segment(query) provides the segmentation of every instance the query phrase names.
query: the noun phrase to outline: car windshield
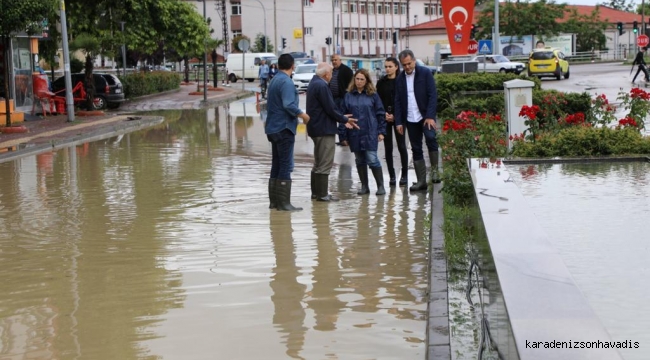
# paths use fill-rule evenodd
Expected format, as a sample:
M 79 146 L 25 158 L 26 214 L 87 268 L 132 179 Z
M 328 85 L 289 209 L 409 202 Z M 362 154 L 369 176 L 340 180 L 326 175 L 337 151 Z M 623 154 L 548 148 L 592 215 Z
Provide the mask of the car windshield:
M 267 65 L 269 65 L 277 62 L 277 57 L 272 57 L 268 56 L 270 57 L 262 57 L 263 60 L 265 60 Z
M 552 51 L 537 51 L 532 53 L 531 58 L 534 60 L 548 60 L 553 59 L 554 55 Z
M 496 63 L 500 63 L 509 62 L 511 61 L 506 57 L 501 55 L 497 55 L 493 57 Z
M 316 69 L 316 65 L 308 65 L 304 66 L 298 66 L 295 71 L 296 74 L 302 74 L 315 73 Z

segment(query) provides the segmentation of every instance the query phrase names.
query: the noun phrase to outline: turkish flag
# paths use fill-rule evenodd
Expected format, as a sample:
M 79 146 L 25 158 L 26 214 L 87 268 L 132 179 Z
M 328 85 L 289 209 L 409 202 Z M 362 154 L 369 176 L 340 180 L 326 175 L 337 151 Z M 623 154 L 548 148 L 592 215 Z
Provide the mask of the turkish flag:
M 470 38 L 471 27 L 472 25 L 475 0 L 441 0 L 441 4 L 445 21 L 447 33 L 452 55 L 467 55 Z

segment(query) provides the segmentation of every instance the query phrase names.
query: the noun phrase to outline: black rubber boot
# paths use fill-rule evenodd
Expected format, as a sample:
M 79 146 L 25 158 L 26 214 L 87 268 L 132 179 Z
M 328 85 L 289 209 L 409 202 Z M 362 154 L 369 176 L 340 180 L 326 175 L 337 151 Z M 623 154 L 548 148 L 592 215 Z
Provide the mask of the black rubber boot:
M 415 171 L 416 169 L 417 182 L 412 185 L 409 189 L 411 192 L 420 191 L 427 191 L 426 172 L 426 164 L 424 160 L 418 160 L 414 162 Z
M 304 210 L 300 207 L 295 207 L 290 203 L 292 180 L 284 180 L 276 179 L 275 192 L 277 204 L 277 209 L 281 211 L 295 211 Z
M 361 166 L 357 166 L 357 170 L 359 175 L 362 186 L 360 190 L 356 193 L 359 195 L 363 195 L 368 194 L 370 193 L 368 185 L 368 169 L 367 165 L 363 165 Z
M 315 184 L 316 175 L 317 174 L 312 171 L 311 174 L 311 199 L 314 200 L 317 198 L 317 192 L 318 192 L 317 188 Z
M 329 174 L 314 174 L 315 178 L 317 192 L 316 195 L 317 196 L 316 200 L 322 202 L 339 201 L 339 199 L 329 194 L 328 186 L 328 182 Z
M 377 186 L 377 190 L 376 195 L 385 195 L 386 193 L 384 186 L 383 174 L 382 169 L 381 167 L 372 167 L 371 170 L 374 178 L 375 178 Z
M 396 177 L 394 168 L 388 168 L 389 176 L 389 186 L 394 187 L 392 186 L 396 186 Z
M 439 174 L 439 158 L 438 156 L 439 152 L 437 151 L 431 151 L 433 152 L 429 152 L 430 161 L 431 165 L 431 182 L 434 183 L 440 183 L 441 181 Z
M 269 200 L 270 202 L 269 209 L 273 209 L 277 208 L 277 203 L 275 193 L 275 187 L 276 179 L 274 178 L 269 178 L 268 185 Z
M 399 181 L 399 186 L 406 186 L 408 182 L 408 168 L 402 168 L 401 173 L 401 177 Z

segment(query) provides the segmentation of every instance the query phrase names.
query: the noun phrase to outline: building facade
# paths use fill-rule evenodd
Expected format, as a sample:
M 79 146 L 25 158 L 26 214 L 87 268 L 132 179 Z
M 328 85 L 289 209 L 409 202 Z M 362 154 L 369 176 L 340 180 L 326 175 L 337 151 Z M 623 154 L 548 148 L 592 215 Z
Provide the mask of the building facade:
M 371 57 L 392 55 L 397 49 L 407 48 L 407 37 L 398 35 L 398 46 L 393 46 L 393 34 L 404 28 L 439 18 L 443 14 L 438 0 L 399 0 L 389 1 L 367 0 L 206 0 L 206 17 L 212 19 L 211 26 L 214 30 L 213 37 L 223 38 L 223 19 L 221 15 L 225 7 L 225 19 L 229 41 L 228 52 L 232 52 L 232 38 L 242 34 L 253 40 L 257 35 L 266 33 L 276 52 L 305 52 L 310 56 L 319 60 L 324 60 L 331 54 L 337 52 L 343 55 Z M 191 0 L 202 15 L 202 2 Z M 282 38 L 286 39 L 286 47 L 282 48 Z M 326 44 L 326 38 L 332 38 L 331 44 Z

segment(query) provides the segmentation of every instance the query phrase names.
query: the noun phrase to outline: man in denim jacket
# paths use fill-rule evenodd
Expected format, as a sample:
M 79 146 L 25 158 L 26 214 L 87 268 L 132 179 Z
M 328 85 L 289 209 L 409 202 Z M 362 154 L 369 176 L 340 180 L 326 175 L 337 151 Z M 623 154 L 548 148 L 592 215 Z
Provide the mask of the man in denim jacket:
M 270 204 L 269 208 L 285 211 L 291 211 L 302 210 L 302 208 L 295 207 L 290 203 L 291 189 L 291 174 L 296 131 L 298 123 L 298 116 L 305 123 L 309 123 L 309 116 L 299 108 L 299 102 L 298 93 L 290 76 L 295 66 L 293 57 L 288 54 L 282 54 L 278 60 L 279 72 L 269 86 L 269 94 L 267 102 L 267 118 L 265 124 L 265 132 L 272 145 L 272 164 L 268 187 Z

